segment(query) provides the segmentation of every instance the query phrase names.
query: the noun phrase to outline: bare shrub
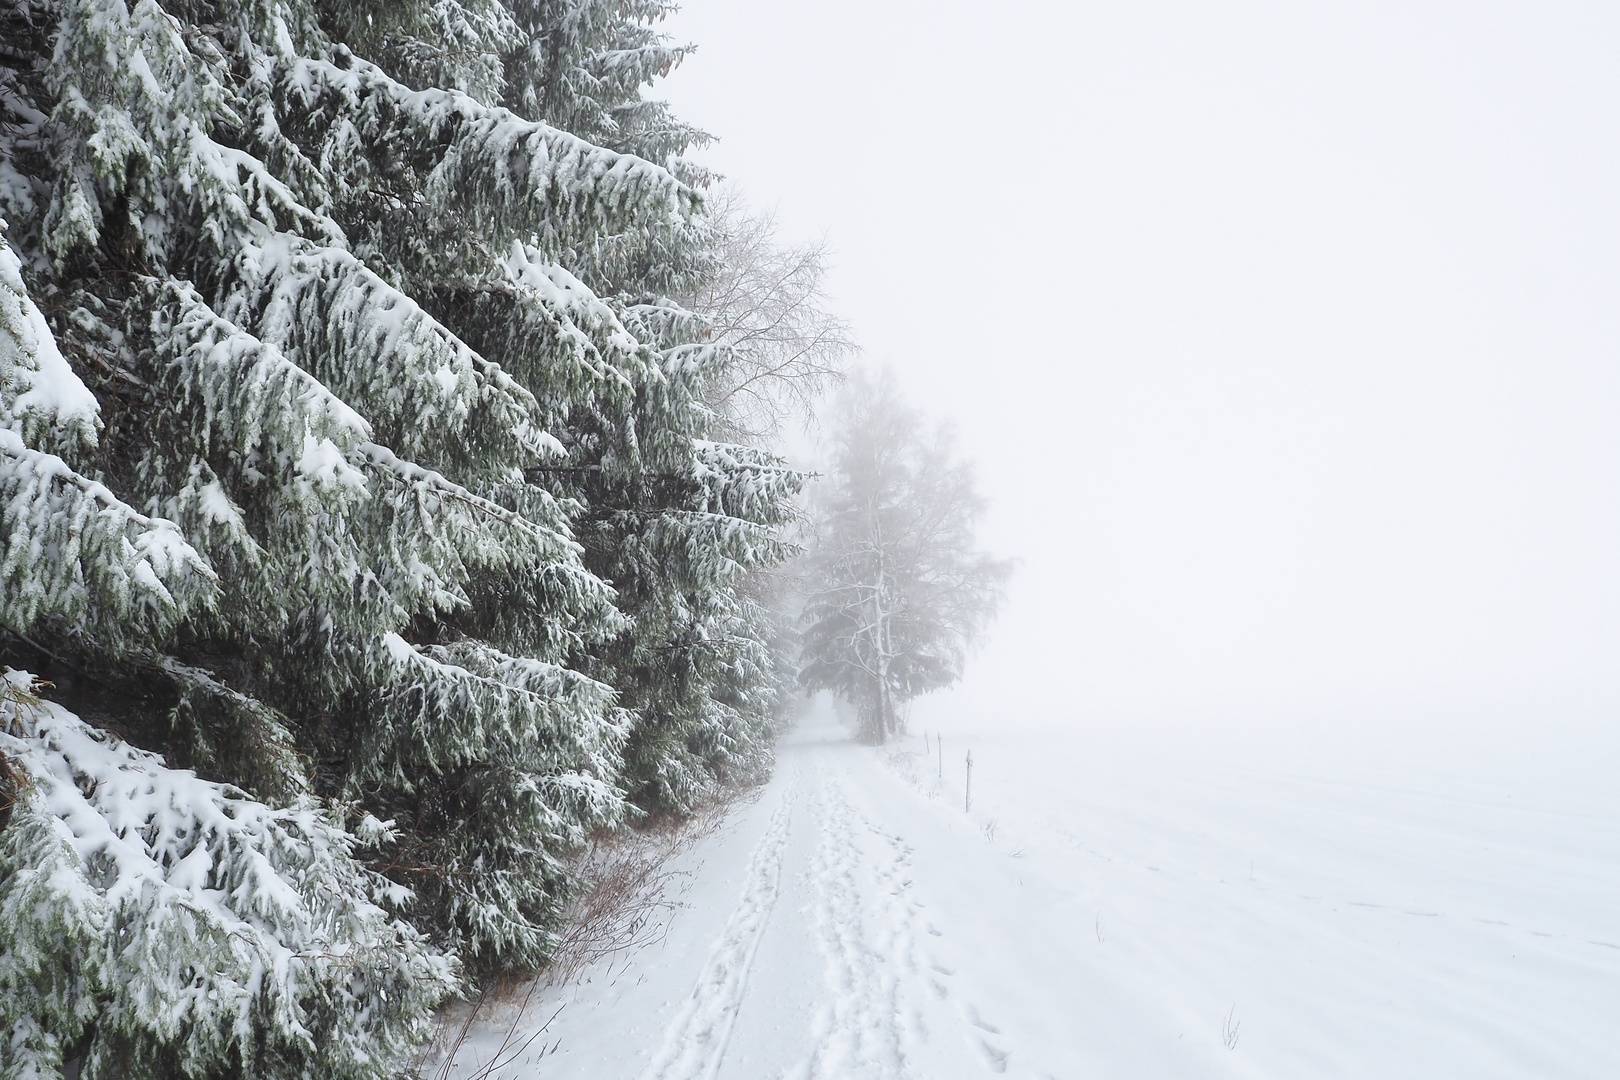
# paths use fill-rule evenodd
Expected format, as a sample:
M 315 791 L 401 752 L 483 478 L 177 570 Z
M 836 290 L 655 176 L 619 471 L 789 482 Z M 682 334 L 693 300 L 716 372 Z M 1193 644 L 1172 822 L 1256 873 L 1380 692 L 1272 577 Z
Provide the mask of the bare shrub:
M 602 964 L 610 981 L 627 970 L 634 955 L 664 939 L 673 913 L 682 906 L 675 887 L 693 871 L 676 869 L 671 863 L 720 827 L 736 805 L 756 801 L 763 789 L 729 789 L 687 818 L 660 817 L 633 829 L 601 830 L 574 859 L 573 870 L 580 883 L 563 932 L 547 966 L 534 975 L 500 975 L 482 985 L 473 999 L 443 1012 L 439 1034 L 419 1058 L 413 1073 L 421 1077 L 428 1061 L 438 1062 L 432 1073 L 434 1080 L 451 1080 L 468 1039 L 477 1028 L 499 1022 L 505 1025 L 502 1041 L 487 1062 L 460 1080 L 487 1080 L 515 1062 L 543 1037 L 568 1002 L 559 1002 L 541 1026 L 520 1031 L 539 993 L 566 987 Z M 557 1049 L 541 1046 L 541 1057 Z
M 670 914 L 681 904 L 670 896 L 671 885 L 691 872 L 673 870 L 671 861 L 691 848 L 694 842 L 713 833 L 737 802 L 757 799 L 757 789 L 749 793 L 732 792 L 684 820 L 666 818 L 638 829 L 604 833 L 595 838 L 574 866 L 584 885 L 570 909 L 567 928 L 543 976 L 551 986 L 570 983 L 583 970 L 614 957 L 629 955 L 664 939 Z
M 913 749 L 896 747 L 889 750 L 886 755 L 887 763 L 900 777 L 913 786 L 920 786 L 919 763 L 925 756 Z

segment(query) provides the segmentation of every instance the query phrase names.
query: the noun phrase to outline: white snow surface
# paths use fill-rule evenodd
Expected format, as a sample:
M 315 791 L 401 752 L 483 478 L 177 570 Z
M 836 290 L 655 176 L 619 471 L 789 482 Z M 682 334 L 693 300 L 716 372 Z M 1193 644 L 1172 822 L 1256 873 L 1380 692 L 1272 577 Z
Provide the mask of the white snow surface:
M 1408 758 L 1253 753 L 1251 747 L 1082 732 L 947 734 L 941 780 L 935 737 L 912 736 L 885 750 L 855 745 L 824 708 L 808 717 L 782 747 L 774 781 L 678 860 L 680 894 L 659 942 L 598 964 L 564 986 L 540 984 L 525 1007 L 494 1007 L 479 1022 L 444 1075 L 469 1077 L 497 1061 L 493 1076 L 631 1080 L 1035 1077 L 1504 1078 L 1620 1077 L 1620 786 L 1590 760 L 1536 769 L 1416 768 Z M 974 808 L 963 810 L 964 752 L 974 751 Z
M 62 356 L 44 316 L 28 295 L 21 274 L 21 261 L 9 245 L 0 238 L 0 372 L 10 367 L 15 386 L 4 388 L 16 394 L 10 402 L 0 399 L 0 423 L 35 411 L 64 428 L 79 427 L 92 436 L 100 413 L 97 401 Z M 0 237 L 4 234 L 8 223 L 0 218 Z

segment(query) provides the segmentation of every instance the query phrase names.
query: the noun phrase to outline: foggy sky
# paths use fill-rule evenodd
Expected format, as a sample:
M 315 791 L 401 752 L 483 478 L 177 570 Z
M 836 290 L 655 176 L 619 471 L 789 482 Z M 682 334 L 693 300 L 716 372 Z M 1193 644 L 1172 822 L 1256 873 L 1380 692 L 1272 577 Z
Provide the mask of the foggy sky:
M 668 29 L 700 49 L 658 92 L 723 140 L 699 156 L 777 212 L 788 237 L 827 236 L 835 250 L 834 294 L 872 360 L 893 365 L 909 395 L 936 416 L 953 418 L 993 502 L 986 541 L 1025 560 L 992 639 L 947 707 L 1022 717 L 1317 715 L 1480 708 L 1606 710 L 1616 704 L 1620 627 L 1620 364 L 1616 364 L 1620 6 L 1592 3 L 925 3 L 840 0 L 690 0 Z

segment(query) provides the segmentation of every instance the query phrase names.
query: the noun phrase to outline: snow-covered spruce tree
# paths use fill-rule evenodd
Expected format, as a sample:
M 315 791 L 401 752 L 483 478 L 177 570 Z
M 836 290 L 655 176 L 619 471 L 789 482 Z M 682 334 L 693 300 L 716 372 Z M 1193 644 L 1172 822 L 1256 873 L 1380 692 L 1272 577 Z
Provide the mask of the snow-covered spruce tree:
M 767 623 L 737 582 L 786 553 L 777 535 L 800 479 L 767 453 L 708 442 L 701 386 L 726 359 L 705 322 L 665 298 L 712 268 L 688 168 L 672 156 L 695 137 L 638 91 L 679 57 L 646 33 L 660 5 L 256 2 L 162 6 L 152 0 L 0 0 L 0 209 L 10 220 L 0 384 L 5 654 L 57 678 L 56 695 L 90 722 L 44 708 L 73 739 L 13 720 L 7 754 L 31 791 L 47 776 L 95 779 L 100 745 L 140 763 L 157 803 L 25 801 L 0 839 L 12 866 L 35 866 L 70 818 L 82 871 L 99 888 L 113 835 L 145 852 L 153 884 L 63 910 L 81 940 L 119 952 L 118 927 L 163 918 L 164 888 L 213 892 L 253 858 L 359 908 L 324 922 L 322 951 L 361 959 L 319 975 L 271 965 L 230 993 L 214 993 L 243 970 L 205 950 L 92 978 L 74 957 L 23 945 L 42 925 L 18 921 L 14 948 L 38 964 L 0 984 L 6 1020 L 44 1024 L 31 1002 L 50 983 L 50 1017 L 117 1015 L 121 1024 L 82 1028 L 93 1075 L 127 1044 L 182 1075 L 383 1072 L 449 977 L 407 930 L 363 905 L 383 903 L 479 968 L 533 966 L 550 946 L 567 879 L 558 855 L 622 812 L 621 781 L 670 806 L 689 805 L 718 774 L 759 764 L 774 698 L 757 679 Z M 296 840 L 320 849 L 277 862 L 270 825 L 194 858 L 211 804 L 237 821 L 297 811 Z M 354 1053 L 323 1058 L 307 1016 L 336 1000 L 356 1026 Z M 192 980 L 241 1011 L 158 1016 L 141 1006 Z M 257 933 L 294 953 L 310 945 L 261 912 Z M 549 114 L 660 164 L 593 145 L 544 122 Z M 0 903 L 27 903 L 23 874 L 0 880 Z M 375 888 L 354 855 L 411 891 Z M 314 798 L 365 826 L 345 834 Z M 276 1068 L 250 1064 L 264 1046 L 284 1048 Z
M 771 444 L 780 439 L 791 422 L 812 426 L 820 396 L 839 379 L 857 351 L 846 325 L 829 311 L 824 288 L 827 249 L 824 244 L 782 244 L 772 217 L 749 208 L 735 186 L 710 191 L 703 223 L 714 270 L 696 279 L 695 290 L 681 294 L 681 302 L 707 321 L 705 364 L 699 390 L 713 438 L 732 443 Z M 746 664 L 733 667 L 719 695 L 744 715 L 758 718 L 743 728 L 752 747 L 764 747 L 780 721 L 798 706 L 796 608 L 793 576 L 772 561 L 755 563 L 734 581 L 741 617 L 732 637 L 747 644 Z M 788 531 L 796 540 L 805 528 L 801 519 Z M 760 760 L 758 750 L 736 760 Z
M 213 610 L 181 624 L 172 654 L 145 656 L 73 639 L 74 650 L 165 682 L 172 701 L 156 731 L 139 732 L 214 777 L 263 786 L 298 778 L 290 748 L 303 746 L 320 793 L 362 803 L 399 823 L 399 843 L 384 856 L 390 872 L 417 890 L 416 918 L 475 963 L 534 964 L 548 947 L 563 875 L 554 855 L 618 813 L 613 777 L 624 728 L 605 687 L 556 666 L 551 655 L 514 655 L 473 639 L 423 640 L 412 629 L 470 606 L 466 583 L 480 573 L 544 579 L 549 593 L 524 603 L 530 639 L 567 643 L 608 604 L 609 592 L 580 566 L 562 505 L 542 491 L 521 491 L 523 469 L 558 452 L 534 396 L 399 290 L 412 267 L 388 263 L 376 245 L 358 255 L 345 240 L 386 216 L 405 234 L 414 220 L 460 220 L 461 258 L 538 236 L 561 238 L 678 214 L 693 201 L 672 176 L 451 91 L 412 91 L 328 37 L 319 10 L 295 5 L 225 9 L 210 27 L 189 26 L 151 3 L 88 0 L 56 8 L 51 61 L 24 75 L 24 89 L 54 107 L 17 140 L 34 210 L 20 234 L 66 309 L 64 341 L 108 372 L 99 389 L 118 400 L 102 462 L 138 502 L 177 521 L 225 585 Z M 14 625 L 37 642 L 51 628 Z
M 338 827 L 307 798 L 275 810 L 231 787 L 200 780 L 34 696 L 30 677 L 9 669 L 0 676 L 0 748 L 7 773 L 24 778 L 0 838 L 0 1072 L 7 1077 L 104 1076 L 389 1077 L 404 1050 L 430 1032 L 429 1009 L 455 985 L 453 963 L 384 909 L 400 902 L 402 888 L 357 864 L 351 849 L 388 831 L 375 817 L 364 817 L 353 834 Z
M 620 621 L 604 620 L 564 644 L 571 665 L 616 688 L 632 722 L 620 780 L 644 806 L 682 811 L 698 803 L 719 781 L 760 777 L 778 721 L 787 708 L 789 657 L 781 645 L 781 613 L 765 603 L 755 574 L 782 561 L 789 550 L 779 536 L 803 479 L 768 452 L 706 440 L 724 425 L 709 404 L 714 386 L 746 359 L 737 341 L 722 340 L 714 319 L 671 298 L 691 298 L 725 269 L 715 255 L 722 235 L 705 218 L 672 214 L 630 228 L 571 234 L 563 244 L 536 237 L 503 250 L 467 248 L 478 227 L 437 208 L 404 230 L 394 212 L 345 225 L 400 274 L 401 286 L 482 355 L 498 363 L 534 393 L 546 429 L 561 441 L 563 456 L 527 469 L 528 480 L 584 508 L 575 525 L 587 568 L 615 586 Z M 513 110 L 655 162 L 690 186 L 707 184 L 708 174 L 679 155 L 708 137 L 671 117 L 665 104 L 641 98 L 643 89 L 678 63 L 687 50 L 668 45 L 653 25 L 672 7 L 665 3 L 577 1 L 513 5 L 518 48 L 505 54 L 507 79 L 502 100 Z M 555 585 L 543 578 L 514 583 L 486 573 L 474 580 L 472 610 L 458 614 L 456 630 L 516 649 L 534 649 L 535 641 L 511 639 L 513 598 L 544 598 Z M 419 635 L 432 639 L 442 627 L 418 624 Z
M 881 743 L 899 729 L 900 708 L 918 695 L 951 685 L 960 677 L 968 646 L 994 615 L 1013 562 L 995 559 L 977 548 L 973 531 L 984 504 L 975 490 L 971 465 L 957 458 L 948 428 L 929 433 L 920 414 L 902 401 L 889 376 L 856 379 L 844 394 L 832 436 L 828 481 L 819 495 L 812 546 L 803 562 L 806 592 L 800 680 L 810 690 L 831 690 L 856 705 L 864 737 Z
M 10 671 L 0 683 L 0 1062 L 0 1075 L 46 1077 L 77 1066 L 82 1075 L 387 1075 L 399 1052 L 427 1034 L 427 1010 L 455 984 L 453 966 L 378 904 L 404 900 L 396 885 L 360 867 L 349 854 L 357 838 L 339 828 L 307 797 L 294 797 L 277 811 L 232 788 L 198 780 L 32 696 L 32 679 Z M 108 652 L 144 656 L 181 621 L 218 604 L 217 577 L 173 522 L 140 513 L 51 450 L 81 461 L 92 457 L 99 425 L 98 403 L 59 352 L 44 316 L 28 296 L 14 251 L 0 242 L 0 527 L 4 540 L 0 617 L 6 626 L 58 632 L 82 649 L 96 641 Z M 374 839 L 387 830 L 367 815 L 358 832 Z
M 722 339 L 710 314 L 682 305 L 723 269 L 716 257 L 718 234 L 707 219 L 670 216 L 639 230 L 599 233 L 548 268 L 530 251 L 513 251 L 509 261 L 514 282 L 568 298 L 576 325 L 594 328 L 603 345 L 590 359 L 611 376 L 611 388 L 586 399 L 558 399 L 536 391 L 567 454 L 534 471 L 585 509 L 575 523 L 587 567 L 614 586 L 624 624 L 573 654 L 580 669 L 617 688 L 634 721 L 624 758 L 623 784 L 646 809 L 686 811 L 707 796 L 719 781 L 758 777 L 768 765 L 771 740 L 788 705 L 779 615 L 766 603 L 755 574 L 779 564 L 791 551 L 781 536 L 804 478 L 768 451 L 713 440 L 726 428 L 709 404 L 713 387 L 744 358 L 736 342 Z M 668 45 L 653 26 L 673 5 L 659 2 L 520 3 L 514 9 L 529 43 L 509 61 L 508 104 L 654 162 L 691 184 L 704 185 L 709 177 L 680 155 L 707 137 L 673 118 L 662 103 L 642 99 L 642 89 L 681 60 L 686 50 Z M 467 337 L 492 358 L 522 347 L 531 324 L 506 318 L 480 318 Z M 476 306 L 499 311 L 499 297 L 458 295 L 445 302 L 444 318 Z
M 708 143 L 710 136 L 674 116 L 666 103 L 643 96 L 655 79 L 669 74 L 693 48 L 672 44 L 657 25 L 679 7 L 673 0 L 514 0 L 512 10 L 522 43 L 508 59 L 505 103 L 518 113 L 545 120 L 592 143 L 668 166 L 686 181 L 705 184 L 707 172 L 682 157 L 690 148 Z

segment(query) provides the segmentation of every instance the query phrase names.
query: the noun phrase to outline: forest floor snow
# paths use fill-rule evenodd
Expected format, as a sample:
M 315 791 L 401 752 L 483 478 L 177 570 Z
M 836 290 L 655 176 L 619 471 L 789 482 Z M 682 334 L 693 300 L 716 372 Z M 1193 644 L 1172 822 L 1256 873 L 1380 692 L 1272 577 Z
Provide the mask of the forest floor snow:
M 669 862 L 666 896 L 640 946 L 480 1014 L 442 1076 L 609 1080 L 950 1080 L 982 1076 L 1146 1078 L 1608 1078 L 1620 1075 L 1620 794 L 1613 783 L 1521 785 L 1355 773 L 1324 777 L 1237 761 L 1012 733 L 974 738 L 974 808 L 963 809 L 963 739 L 947 738 L 942 772 L 935 742 L 913 736 L 886 750 L 856 745 L 825 709 L 811 714 L 781 747 L 775 779 Z

